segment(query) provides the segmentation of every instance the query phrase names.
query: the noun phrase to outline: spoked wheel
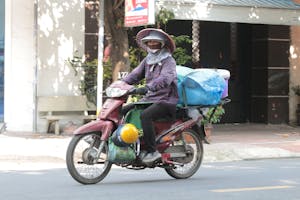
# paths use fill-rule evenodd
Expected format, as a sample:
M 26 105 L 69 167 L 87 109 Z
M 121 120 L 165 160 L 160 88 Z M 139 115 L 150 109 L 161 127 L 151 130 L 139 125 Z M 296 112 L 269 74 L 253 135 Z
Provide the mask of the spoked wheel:
M 180 146 L 184 145 L 186 148 L 186 156 L 185 158 L 173 159 L 173 161 L 178 163 L 182 163 L 182 165 L 176 165 L 172 168 L 167 168 L 165 169 L 168 174 L 174 178 L 179 179 L 184 179 L 190 177 L 197 172 L 201 164 L 203 156 L 203 146 L 199 136 L 192 130 L 188 129 L 189 130 L 186 130 L 181 133 L 181 137 L 178 137 L 178 140 L 174 141 L 173 146 Z
M 74 179 L 80 183 L 85 184 L 94 184 L 99 182 L 106 177 L 110 170 L 112 165 L 108 160 L 108 146 L 106 142 L 101 142 L 99 134 L 93 133 L 90 133 L 82 135 L 75 135 L 72 139 L 69 145 L 67 150 L 66 161 L 67 167 L 70 174 Z M 103 146 L 100 154 L 97 159 L 97 157 L 99 146 Z

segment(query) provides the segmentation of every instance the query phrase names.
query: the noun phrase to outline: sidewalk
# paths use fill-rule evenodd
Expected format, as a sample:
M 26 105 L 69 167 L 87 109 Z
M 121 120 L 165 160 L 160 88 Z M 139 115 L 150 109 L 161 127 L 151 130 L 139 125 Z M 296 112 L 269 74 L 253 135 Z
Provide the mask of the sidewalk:
M 204 144 L 204 163 L 213 162 L 217 162 L 232 161 L 248 159 L 277 158 L 300 157 L 300 127 L 293 127 L 286 125 L 245 124 L 226 124 L 222 125 L 214 125 L 211 140 L 211 144 Z M 62 135 L 58 136 L 51 134 L 17 133 L 5 132 L 0 135 L 0 170 L 4 168 L 14 168 L 26 166 L 31 169 L 35 164 L 45 165 L 45 167 L 56 166 L 65 167 L 65 155 L 71 136 L 69 135 Z
M 214 129 L 212 134 L 212 144 L 208 145 L 205 145 L 205 155 L 204 162 L 224 161 L 228 161 L 252 159 L 273 158 L 283 158 L 300 157 L 300 127 L 293 127 L 286 125 L 277 125 L 255 124 L 226 124 L 222 125 L 214 125 Z

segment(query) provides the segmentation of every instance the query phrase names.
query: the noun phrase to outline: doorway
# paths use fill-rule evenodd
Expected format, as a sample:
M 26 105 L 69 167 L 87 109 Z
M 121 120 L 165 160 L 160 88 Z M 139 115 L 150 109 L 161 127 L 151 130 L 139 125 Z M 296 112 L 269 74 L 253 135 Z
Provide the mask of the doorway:
M 229 81 L 229 97 L 232 101 L 224 106 L 226 112 L 222 119 L 222 123 L 243 123 L 249 121 L 250 117 L 250 77 L 249 75 L 251 71 L 250 69 L 251 51 L 251 25 L 243 24 L 235 24 L 220 22 L 207 22 L 201 21 L 200 26 L 200 36 L 201 40 L 200 44 L 200 63 L 202 67 L 209 68 L 220 68 L 229 70 L 231 74 Z
M 201 22 L 200 25 L 200 62 L 202 67 L 213 68 L 221 68 L 229 70 L 231 74 L 229 81 L 229 96 L 231 102 L 225 105 L 225 114 L 222 119 L 223 123 L 241 123 L 246 122 L 269 123 L 273 124 L 288 123 L 289 79 L 289 65 L 290 27 L 282 25 L 249 24 L 235 23 L 213 22 Z

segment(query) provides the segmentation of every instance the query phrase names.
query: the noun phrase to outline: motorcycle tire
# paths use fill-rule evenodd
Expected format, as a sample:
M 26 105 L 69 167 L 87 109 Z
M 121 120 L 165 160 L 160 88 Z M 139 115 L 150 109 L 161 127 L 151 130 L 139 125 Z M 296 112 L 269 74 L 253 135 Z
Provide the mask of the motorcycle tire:
M 108 146 L 106 141 L 99 157 L 96 162 L 95 158 L 97 154 L 100 143 L 101 142 L 99 133 L 89 133 L 81 135 L 75 135 L 71 140 L 68 147 L 66 156 L 66 160 L 67 168 L 71 176 L 77 181 L 82 184 L 95 184 L 99 182 L 104 179 L 111 169 L 112 163 L 108 161 Z
M 173 166 L 175 167 L 170 168 L 166 168 L 165 171 L 172 177 L 178 179 L 185 179 L 190 177 L 196 173 L 200 166 L 202 162 L 203 156 L 203 145 L 199 136 L 196 132 L 190 129 L 187 129 L 181 133 L 181 137 L 178 137 L 178 140 L 174 142 L 173 146 L 185 144 L 190 148 L 186 148 L 189 149 L 194 149 L 188 154 L 187 152 L 187 156 L 193 156 L 192 158 L 187 158 L 188 162 L 186 162 L 182 163 L 182 166 L 178 165 Z

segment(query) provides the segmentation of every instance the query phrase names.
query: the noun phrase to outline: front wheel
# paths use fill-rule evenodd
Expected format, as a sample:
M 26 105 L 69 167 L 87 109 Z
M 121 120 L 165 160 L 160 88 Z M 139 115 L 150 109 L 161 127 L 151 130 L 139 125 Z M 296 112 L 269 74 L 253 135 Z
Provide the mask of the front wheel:
M 82 135 L 75 135 L 70 142 L 67 150 L 66 159 L 67 168 L 70 174 L 74 179 L 80 183 L 85 184 L 94 184 L 99 182 L 106 177 L 110 170 L 112 165 L 107 159 L 108 151 L 108 147 L 107 142 L 103 141 L 101 143 L 100 135 L 95 133 L 89 133 Z M 103 145 L 100 155 L 97 158 L 98 150 L 100 145 Z
M 174 161 L 183 163 L 181 164 L 183 165 L 176 165 L 172 168 L 167 168 L 165 169 L 168 174 L 172 177 L 178 179 L 183 179 L 191 177 L 192 175 L 196 173 L 200 166 L 202 161 L 203 155 L 203 146 L 200 138 L 193 130 L 187 129 L 181 133 L 181 137 L 178 137 L 178 139 L 174 141 L 172 145 L 175 146 L 180 146 L 184 145 L 186 148 L 186 157 L 182 160 L 177 160 L 175 159 Z

